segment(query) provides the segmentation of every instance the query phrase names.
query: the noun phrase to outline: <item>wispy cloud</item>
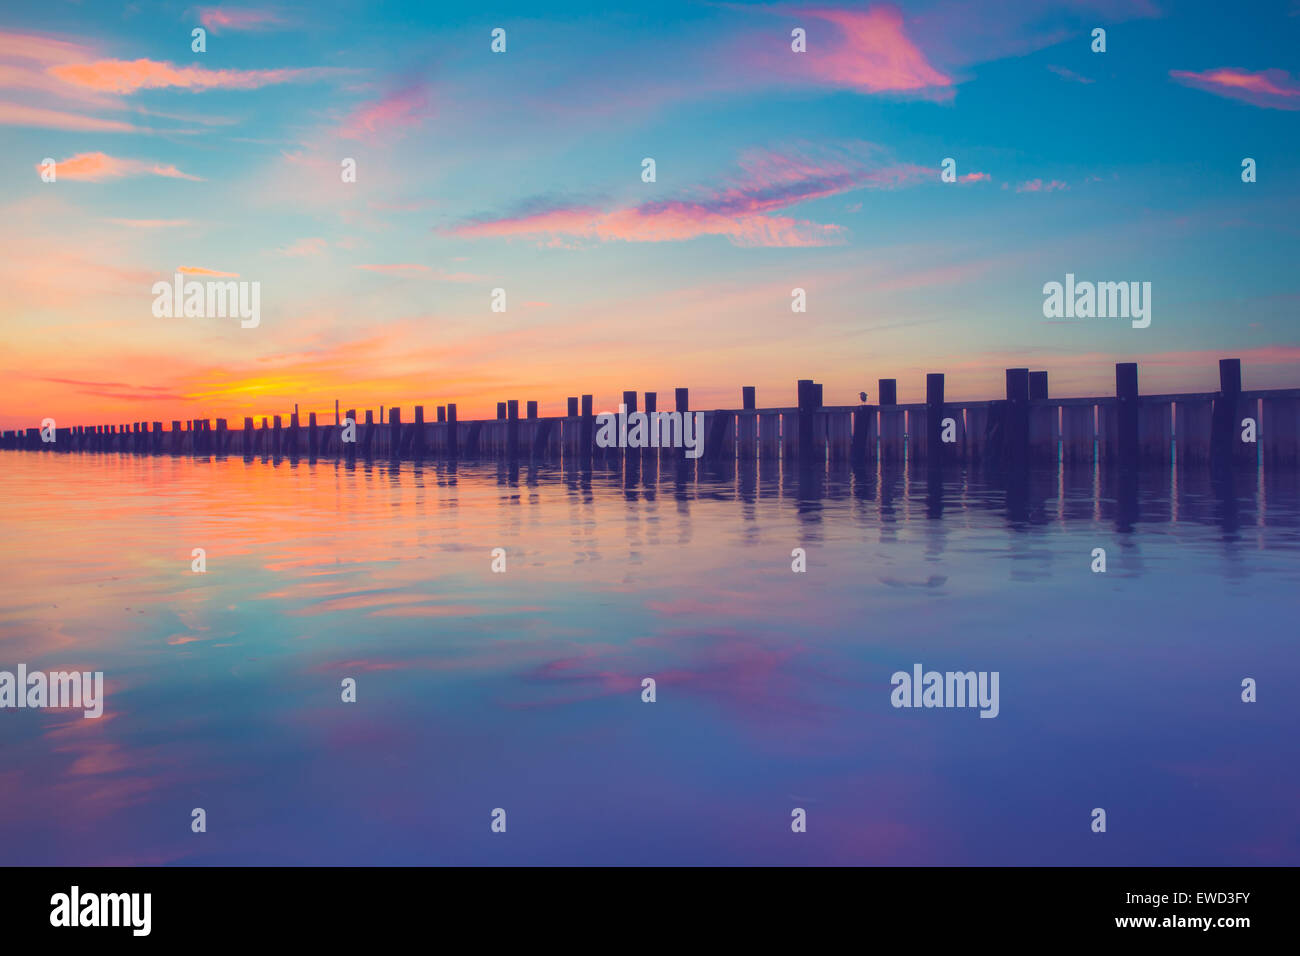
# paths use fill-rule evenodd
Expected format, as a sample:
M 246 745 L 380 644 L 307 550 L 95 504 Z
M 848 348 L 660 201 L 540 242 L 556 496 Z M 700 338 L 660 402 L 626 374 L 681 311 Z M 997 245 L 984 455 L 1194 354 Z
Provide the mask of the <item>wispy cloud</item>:
M 345 121 L 339 132 L 342 137 L 356 139 L 371 139 L 391 132 L 418 125 L 434 113 L 434 102 L 431 87 L 425 82 L 417 82 L 401 88 L 359 108 Z
M 399 263 L 395 264 L 360 264 L 353 267 L 362 270 L 391 275 L 396 275 L 426 278 L 437 281 L 466 283 L 483 281 L 486 277 L 467 273 L 447 273 L 424 264 Z
M 1240 68 L 1226 67 L 1199 72 L 1171 70 L 1170 75 L 1176 82 L 1220 96 L 1242 101 L 1258 107 L 1285 110 L 1300 110 L 1300 81 L 1293 80 L 1287 70 L 1274 69 L 1252 72 Z
M 93 132 L 139 132 L 140 128 L 124 122 L 103 119 L 62 111 L 0 101 L 0 125 Z
M 183 274 L 211 276 L 216 277 L 222 277 L 237 278 L 240 274 L 208 269 L 203 267 L 185 266 L 179 266 L 176 271 Z
M 328 244 L 325 239 L 317 237 L 300 239 L 277 251 L 281 255 L 289 257 L 308 257 L 320 255 L 326 251 Z
M 161 219 L 132 219 L 112 218 L 105 221 L 129 228 L 147 229 L 170 228 L 190 225 L 192 220 L 182 219 L 167 220 Z
M 61 180 L 78 180 L 96 182 L 130 176 L 146 175 L 202 181 L 199 177 L 182 172 L 172 165 L 140 160 L 113 157 L 101 152 L 79 154 L 64 160 L 56 161 L 55 170 L 57 178 Z M 38 163 L 34 168 L 40 171 L 42 167 Z
M 120 94 L 130 94 L 142 89 L 175 88 L 197 91 L 216 89 L 250 90 L 269 85 L 302 81 L 314 81 L 340 73 L 335 68 L 271 69 L 264 70 L 210 69 L 196 65 L 180 66 L 171 63 L 144 59 L 130 61 L 106 59 L 88 63 L 72 63 L 51 67 L 49 72 L 64 82 L 91 90 Z
M 936 171 L 911 164 L 881 164 L 878 159 L 879 150 L 869 143 L 837 148 L 825 147 L 810 153 L 751 152 L 741 159 L 742 174 L 732 185 L 699 191 L 697 196 L 672 200 L 659 200 L 611 209 L 589 204 L 555 203 L 535 200 L 513 215 L 472 219 L 446 231 L 465 238 L 518 237 L 559 245 L 575 240 L 647 242 L 681 241 L 709 235 L 724 236 L 737 246 L 821 246 L 844 241 L 843 227 L 801 220 L 776 213 L 803 202 L 867 187 L 888 188 L 912 184 L 934 176 Z
M 1049 65 L 1048 69 L 1062 78 L 1068 81 L 1083 84 L 1091 84 L 1095 82 L 1094 79 L 1081 75 L 1067 68 L 1055 65 Z
M 1065 190 L 1069 188 L 1066 182 L 1054 179 L 1046 181 L 1039 178 L 1022 182 L 1014 188 L 1017 193 L 1029 192 L 1033 193 Z
M 821 40 L 813 53 L 786 60 L 805 69 L 811 80 L 824 85 L 871 93 L 891 92 L 926 93 L 942 98 L 951 97 L 952 78 L 934 67 L 905 31 L 901 12 L 892 6 L 880 5 L 864 10 L 825 8 L 783 8 L 782 12 L 831 24 L 835 30 L 828 42 Z
M 214 33 L 229 31 L 262 31 L 282 28 L 288 25 L 287 20 L 278 12 L 271 10 L 222 6 L 200 8 L 199 15 L 200 23 Z

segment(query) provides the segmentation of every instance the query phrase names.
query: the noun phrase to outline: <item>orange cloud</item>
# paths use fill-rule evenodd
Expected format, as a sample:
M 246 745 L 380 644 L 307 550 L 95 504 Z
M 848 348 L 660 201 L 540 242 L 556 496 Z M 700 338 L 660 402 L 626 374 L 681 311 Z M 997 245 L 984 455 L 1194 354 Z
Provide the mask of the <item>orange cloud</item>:
M 48 70 L 53 76 L 73 85 L 103 92 L 127 94 L 143 89 L 175 87 L 197 91 L 212 89 L 253 89 L 264 86 L 296 81 L 310 81 L 339 72 L 328 68 L 250 70 L 212 70 L 199 66 L 177 66 L 167 62 L 139 59 L 134 61 L 110 60 L 54 66 Z
M 181 266 L 177 268 L 177 272 L 184 274 L 201 275 L 220 277 L 228 277 L 237 278 L 239 274 L 213 270 L 201 267 L 185 266 Z
M 1219 68 L 1198 73 L 1186 71 L 1170 70 L 1170 76 L 1177 82 L 1213 94 L 1246 102 L 1257 107 L 1287 110 L 1300 110 L 1300 82 L 1291 79 L 1289 72 L 1279 69 L 1269 69 L 1253 73 L 1239 68 Z
M 56 174 L 59 179 L 91 181 L 95 182 L 134 175 L 154 175 L 163 177 L 202 181 L 200 177 L 187 174 L 173 166 L 137 160 L 112 157 L 100 152 L 79 154 L 70 158 L 56 162 Z M 39 171 L 43 168 L 38 163 L 34 168 Z

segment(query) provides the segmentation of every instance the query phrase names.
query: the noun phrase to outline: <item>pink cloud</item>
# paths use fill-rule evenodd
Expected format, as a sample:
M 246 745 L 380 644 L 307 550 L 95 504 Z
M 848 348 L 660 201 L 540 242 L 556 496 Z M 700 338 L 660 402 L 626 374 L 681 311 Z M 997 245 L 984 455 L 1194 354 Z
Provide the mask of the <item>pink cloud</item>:
M 239 274 L 213 270 L 202 267 L 184 266 L 179 266 L 176 271 L 182 274 L 237 278 Z
M 958 183 L 972 183 L 985 181 L 989 181 L 991 178 L 990 174 L 983 172 L 972 172 L 958 177 Z
M 1045 182 L 1040 178 L 1035 179 L 1023 182 L 1016 186 L 1016 192 L 1048 192 L 1069 189 L 1068 184 L 1059 180 L 1052 180 Z
M 286 21 L 277 12 L 247 8 L 223 7 L 200 8 L 199 15 L 200 23 L 214 33 L 226 31 L 251 31 L 273 29 L 285 25 Z
M 177 66 L 167 62 L 139 59 L 134 61 L 112 60 L 67 64 L 50 67 L 48 72 L 64 82 L 88 89 L 109 93 L 128 94 L 143 89 L 175 87 L 197 91 L 212 89 L 252 89 L 286 82 L 315 80 L 338 72 L 328 68 L 250 70 L 212 70 L 199 66 Z
M 812 18 L 830 23 L 838 28 L 838 35 L 825 45 L 814 37 L 809 52 L 796 58 L 815 81 L 831 86 L 853 89 L 865 93 L 938 91 L 940 97 L 951 96 L 952 79 L 929 64 L 925 56 L 905 33 L 901 11 L 891 6 L 881 5 L 862 10 L 825 8 L 788 10 L 789 14 Z
M 145 161 L 112 157 L 100 152 L 81 154 L 56 162 L 55 171 L 57 179 L 89 181 L 94 182 L 134 175 L 154 175 L 163 177 L 202 181 L 200 177 L 187 174 L 173 166 Z M 38 163 L 34 168 L 39 171 L 43 168 Z
M 817 156 L 756 151 L 741 160 L 742 174 L 733 185 L 704 191 L 692 198 L 653 201 L 613 209 L 577 204 L 541 205 L 510 216 L 470 220 L 447 231 L 466 238 L 521 237 L 561 245 L 574 240 L 649 242 L 680 241 L 708 235 L 724 236 L 737 246 L 821 246 L 843 242 L 844 228 L 775 214 L 799 203 L 866 187 L 893 188 L 931 178 L 935 171 L 911 164 L 881 165 L 872 162 L 875 146 L 858 144 L 845 148 L 823 148 Z
M 416 83 L 391 93 L 358 109 L 345 122 L 340 132 L 341 136 L 354 139 L 368 139 L 380 134 L 418 125 L 434 113 L 432 93 L 426 83 Z
M 119 121 L 105 120 L 73 113 L 4 102 L 0 102 L 0 125 L 94 132 L 126 132 L 141 131 L 139 127 Z
M 1288 71 L 1277 69 L 1270 69 L 1252 73 L 1244 69 L 1226 67 L 1197 73 L 1188 71 L 1170 70 L 1170 76 L 1179 83 L 1217 95 L 1246 102 L 1257 107 L 1286 110 L 1300 110 L 1300 82 L 1292 79 Z
M 1091 84 L 1095 82 L 1093 79 L 1079 74 L 1066 68 L 1054 65 L 1049 65 L 1048 69 L 1059 76 L 1066 80 L 1082 84 Z

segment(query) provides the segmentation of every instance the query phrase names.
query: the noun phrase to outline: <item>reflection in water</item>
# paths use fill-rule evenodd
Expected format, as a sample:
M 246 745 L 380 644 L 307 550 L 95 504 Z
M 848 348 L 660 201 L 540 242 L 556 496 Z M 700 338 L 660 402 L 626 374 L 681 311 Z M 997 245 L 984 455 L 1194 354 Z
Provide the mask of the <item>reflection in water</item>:
M 58 711 L 0 710 L 0 863 L 1298 863 L 1295 747 L 1297 654 L 1292 636 L 1300 498 L 1295 472 L 1043 468 L 1004 476 L 955 466 L 726 464 L 641 457 L 587 469 L 560 464 L 208 459 L 1 453 L 0 668 L 103 670 L 106 715 L 96 722 Z M 893 710 L 889 676 L 918 662 L 928 668 L 1001 672 L 1001 714 L 992 721 L 963 710 Z M 1122 824 L 1100 839 L 1087 826 L 1096 805 Z M 1260 681 L 1260 703 L 1242 704 L 1238 687 L 1245 676 Z M 508 810 L 507 837 L 489 832 L 492 808 Z M 209 833 L 189 833 L 192 808 L 207 809 Z M 790 810 L 808 810 L 808 833 L 790 834 Z M 656 678 L 657 702 L 641 703 L 641 678 Z M 342 678 L 357 679 L 357 703 L 340 701 Z M 1093 548 L 1107 550 L 1107 573 L 1090 573 Z M 189 571 L 194 547 L 207 550 L 207 573 Z M 507 572 L 491 572 L 491 549 L 506 548 Z M 806 549 L 807 573 L 791 573 L 792 549 Z

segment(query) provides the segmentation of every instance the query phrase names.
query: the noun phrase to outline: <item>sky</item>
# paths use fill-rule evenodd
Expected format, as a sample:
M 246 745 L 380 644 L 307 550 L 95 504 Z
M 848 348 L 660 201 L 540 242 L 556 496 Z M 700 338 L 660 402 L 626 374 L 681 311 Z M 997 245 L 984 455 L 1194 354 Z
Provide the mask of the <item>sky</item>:
M 739 407 L 741 386 L 756 385 L 759 406 L 794 405 L 797 379 L 823 382 L 825 404 L 854 404 L 890 376 L 902 402 L 922 400 L 926 372 L 944 372 L 950 400 L 1001 398 L 1006 367 L 1048 369 L 1053 396 L 1113 395 L 1115 361 L 1137 361 L 1144 393 L 1216 389 L 1219 357 L 1242 357 L 1246 388 L 1300 387 L 1300 168 L 1300 0 L 1223 5 L 1144 0 L 863 3 L 464 4 L 341 2 L 244 6 L 49 1 L 0 13 L 0 251 L 1 428 L 228 417 L 352 409 L 458 403 L 459 418 L 494 417 L 498 400 L 539 400 L 542 414 L 563 414 L 566 396 L 593 393 L 597 410 L 616 406 L 620 392 L 690 388 L 693 407 Z M 248 329 L 232 318 L 155 316 L 152 286 L 177 274 L 260 284 L 260 324 Z M 1044 284 L 1086 280 L 1151 282 L 1151 321 L 1044 318 Z M 806 312 L 792 312 L 792 289 L 804 289 Z M 1256 182 L 1242 182 L 1243 159 L 1255 160 Z M 956 182 L 942 180 L 943 159 L 955 159 Z M 505 289 L 505 312 L 492 311 L 493 289 Z M 206 50 L 194 52 L 193 29 L 205 29 Z M 1105 29 L 1105 52 L 1093 52 L 1095 28 Z M 804 30 L 806 52 L 794 52 L 793 30 Z

